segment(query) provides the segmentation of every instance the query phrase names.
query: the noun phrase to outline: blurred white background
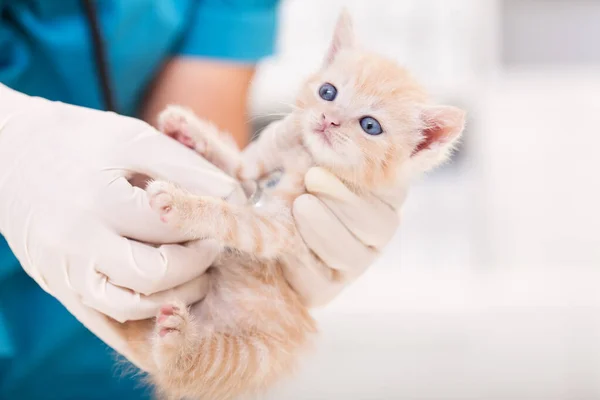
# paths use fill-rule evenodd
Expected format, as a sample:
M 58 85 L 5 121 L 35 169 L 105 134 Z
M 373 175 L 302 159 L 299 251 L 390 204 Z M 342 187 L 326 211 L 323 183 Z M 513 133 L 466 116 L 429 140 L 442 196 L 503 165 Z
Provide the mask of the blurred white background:
M 415 185 L 404 207 L 402 227 L 377 264 L 330 306 L 317 313 L 323 334 L 318 348 L 295 377 L 271 394 L 271 399 L 483 399 L 600 399 L 600 257 L 600 155 L 600 59 L 600 0 L 286 0 L 282 7 L 279 54 L 262 65 L 254 88 L 252 107 L 259 121 L 286 110 L 303 78 L 320 63 L 340 7 L 345 4 L 353 14 L 361 42 L 407 65 L 440 101 L 467 108 L 470 119 L 463 146 L 455 161 Z

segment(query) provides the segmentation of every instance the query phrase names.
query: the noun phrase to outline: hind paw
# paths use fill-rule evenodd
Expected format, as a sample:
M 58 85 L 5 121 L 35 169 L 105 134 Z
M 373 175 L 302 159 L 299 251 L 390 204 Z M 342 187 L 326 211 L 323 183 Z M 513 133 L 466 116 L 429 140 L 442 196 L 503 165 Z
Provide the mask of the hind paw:
M 161 308 L 156 318 L 156 325 L 155 330 L 159 344 L 165 345 L 170 345 L 177 344 L 187 333 L 190 320 L 190 315 L 186 306 L 179 302 L 172 302 L 161 307 Z

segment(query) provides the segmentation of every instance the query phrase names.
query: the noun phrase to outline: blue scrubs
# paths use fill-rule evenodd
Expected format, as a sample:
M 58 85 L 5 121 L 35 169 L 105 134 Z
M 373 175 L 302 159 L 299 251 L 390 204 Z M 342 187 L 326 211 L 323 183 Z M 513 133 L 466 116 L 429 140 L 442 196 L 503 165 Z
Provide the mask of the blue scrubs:
M 102 35 L 116 110 L 121 114 L 135 115 L 144 92 L 166 59 L 173 56 L 200 57 L 253 63 L 273 52 L 278 0 L 95 0 L 97 18 Z M 114 353 L 88 331 L 53 298 L 41 290 L 22 270 L 0 235 L 0 399 L 55 399 L 59 400 L 130 399 L 150 398 L 151 393 L 134 379 L 123 376 L 114 363 Z M 0 82 L 24 93 L 93 108 L 105 108 L 89 28 L 81 2 L 77 0 L 0 0 Z

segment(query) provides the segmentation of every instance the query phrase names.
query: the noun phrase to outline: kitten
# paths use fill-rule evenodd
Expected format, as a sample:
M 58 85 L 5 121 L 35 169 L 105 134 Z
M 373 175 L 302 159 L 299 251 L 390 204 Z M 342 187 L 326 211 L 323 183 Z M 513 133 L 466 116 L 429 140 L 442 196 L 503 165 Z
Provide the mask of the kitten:
M 404 69 L 389 60 L 360 48 L 355 42 L 350 17 L 344 11 L 338 20 L 331 45 L 321 70 L 309 78 L 297 98 L 294 110 L 286 118 L 272 124 L 243 153 L 213 125 L 199 119 L 186 109 L 171 106 L 160 115 L 160 129 L 196 151 L 228 173 L 242 180 L 257 180 L 276 170 L 284 171 L 275 188 L 266 188 L 259 205 L 235 205 L 218 198 L 193 195 L 169 183 L 154 182 L 147 188 L 151 204 L 165 223 L 189 232 L 198 238 L 216 238 L 225 247 L 220 262 L 209 269 L 210 288 L 205 300 L 189 309 L 177 301 L 162 307 L 155 321 L 130 322 L 120 326 L 126 333 L 131 345 L 153 368 L 149 371 L 154 383 L 169 397 L 219 400 L 262 391 L 291 370 L 299 353 L 309 344 L 317 329 L 302 298 L 291 289 L 285 278 L 283 266 L 320 270 L 335 281 L 345 272 L 329 269 L 305 246 L 294 225 L 291 208 L 294 199 L 305 192 L 304 175 L 311 166 L 323 166 L 357 193 L 371 193 L 393 205 L 395 195 L 408 181 L 439 164 L 447 158 L 463 131 L 465 114 L 457 108 L 430 104 L 425 92 Z

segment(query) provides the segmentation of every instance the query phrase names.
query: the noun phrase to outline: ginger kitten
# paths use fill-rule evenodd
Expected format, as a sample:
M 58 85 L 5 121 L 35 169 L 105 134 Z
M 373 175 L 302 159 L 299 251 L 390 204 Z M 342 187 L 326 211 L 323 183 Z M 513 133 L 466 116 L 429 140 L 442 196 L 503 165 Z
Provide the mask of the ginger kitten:
M 213 238 L 220 241 L 224 248 L 220 261 L 209 270 L 210 288 L 205 300 L 189 308 L 176 301 L 163 307 L 155 321 L 137 321 L 119 325 L 135 350 L 152 367 L 149 373 L 154 384 L 169 398 L 227 399 L 260 392 L 291 371 L 297 358 L 317 331 L 305 302 L 288 285 L 282 267 L 320 270 L 336 280 L 345 272 L 327 268 L 305 245 L 295 227 L 291 211 L 292 200 L 305 192 L 303 176 L 312 165 L 322 166 L 338 177 L 353 191 L 373 194 L 392 203 L 396 192 L 410 180 L 446 160 L 463 130 L 465 113 L 457 108 L 431 104 L 425 92 L 405 70 L 392 61 L 362 49 L 355 42 L 350 17 L 345 12 L 339 18 L 331 45 L 322 68 L 308 79 L 298 96 L 294 110 L 286 118 L 271 125 L 243 152 L 211 124 L 178 107 L 170 107 L 160 115 L 160 129 L 201 154 L 226 172 L 243 180 L 260 179 L 277 170 L 284 171 L 275 188 L 266 188 L 258 204 L 235 205 L 218 198 L 193 195 L 167 182 L 153 182 L 148 188 L 151 204 L 164 222 L 191 233 L 198 238 Z

